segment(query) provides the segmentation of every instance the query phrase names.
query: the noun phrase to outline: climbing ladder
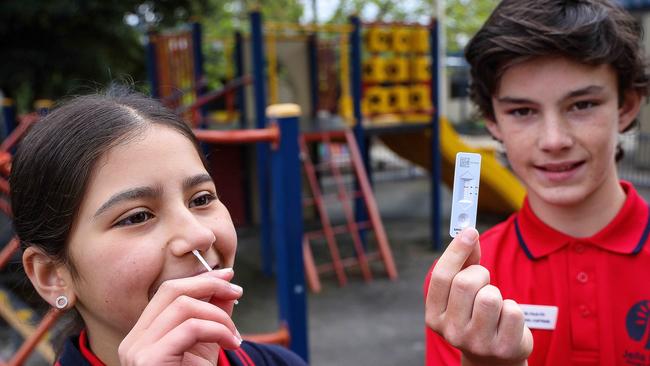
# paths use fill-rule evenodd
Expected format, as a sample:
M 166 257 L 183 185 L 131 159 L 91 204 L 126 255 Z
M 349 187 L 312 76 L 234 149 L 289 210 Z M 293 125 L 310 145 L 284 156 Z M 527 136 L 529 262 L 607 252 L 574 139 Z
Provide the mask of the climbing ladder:
M 306 281 L 313 292 L 321 292 L 320 274 L 334 272 L 340 287 L 347 284 L 346 268 L 358 267 L 364 280 L 368 282 L 372 280 L 370 261 L 381 261 L 388 277 L 393 281 L 398 276 L 392 254 L 357 143 L 351 130 L 305 133 L 300 136 L 300 145 L 302 162 L 311 193 L 311 197 L 304 200 L 304 206 L 314 205 L 322 226 L 318 230 L 306 231 L 303 238 L 303 247 Z M 317 265 L 312 250 L 312 241 L 325 238 L 331 261 Z M 345 224 L 333 225 L 326 205 L 334 199 L 339 202 L 345 218 Z M 329 172 L 336 187 L 336 192 L 332 194 L 323 194 L 317 174 Z M 352 241 L 354 252 L 353 256 L 342 258 L 340 246 L 336 236 L 349 235 Z M 309 143 L 319 143 L 325 153 L 322 161 L 316 165 L 310 160 Z M 365 204 L 368 220 L 356 221 L 352 202 L 360 198 Z M 375 252 L 368 252 L 362 238 L 361 231 L 374 231 L 377 248 Z M 347 165 L 356 180 L 359 190 L 350 192 L 345 183 L 343 169 Z M 340 161 L 341 154 L 335 153 L 337 147 L 347 149 L 349 161 Z
M 46 361 L 53 364 L 55 357 L 55 353 L 49 342 L 40 342 L 47 339 L 50 328 L 55 324 L 62 312 L 52 308 L 39 320 L 39 316 L 10 291 L 0 286 L 0 317 L 4 320 L 23 337 L 23 342 L 6 364 L 0 359 L 0 366 L 11 365 L 22 365 L 36 348 Z M 40 117 L 33 113 L 20 118 L 20 122 L 0 145 L 0 192 L 4 197 L 0 197 L 0 210 L 10 217 L 12 216 L 9 203 L 6 199 L 9 193 L 9 184 L 6 178 L 10 172 L 11 160 L 11 151 L 31 126 Z M 18 237 L 13 237 L 0 251 L 0 271 L 20 249 Z

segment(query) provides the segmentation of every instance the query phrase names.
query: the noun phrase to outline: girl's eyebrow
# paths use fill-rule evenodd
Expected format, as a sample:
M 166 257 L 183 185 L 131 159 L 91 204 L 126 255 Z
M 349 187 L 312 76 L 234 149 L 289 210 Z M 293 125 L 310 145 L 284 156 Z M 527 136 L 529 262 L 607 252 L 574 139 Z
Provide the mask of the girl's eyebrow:
M 193 187 L 206 182 L 210 182 L 213 183 L 212 177 L 206 173 L 202 173 L 197 175 L 186 178 L 183 182 L 183 189 L 186 190 Z
M 135 188 L 126 190 L 118 193 L 112 196 L 98 209 L 94 215 L 95 219 L 97 217 L 110 208 L 121 202 L 131 200 L 146 198 L 159 198 L 162 194 L 162 187 L 137 187 Z M 182 185 L 184 190 L 194 187 L 205 182 L 213 182 L 210 175 L 204 173 L 185 178 Z
M 137 187 L 135 188 L 126 190 L 118 193 L 114 195 L 110 198 L 98 209 L 94 215 L 95 219 L 97 217 L 110 208 L 121 202 L 131 200 L 145 198 L 154 198 L 162 196 L 162 188 L 158 187 Z

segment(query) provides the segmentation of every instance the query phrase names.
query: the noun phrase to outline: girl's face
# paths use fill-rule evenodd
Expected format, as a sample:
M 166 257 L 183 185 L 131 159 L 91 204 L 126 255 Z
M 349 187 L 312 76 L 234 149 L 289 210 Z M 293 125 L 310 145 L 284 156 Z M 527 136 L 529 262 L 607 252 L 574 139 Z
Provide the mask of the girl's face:
M 71 279 L 78 309 L 93 340 L 118 344 L 131 329 L 158 288 L 166 280 L 193 276 L 206 271 L 191 251 L 197 249 L 213 268 L 233 267 L 237 240 L 232 221 L 225 206 L 218 200 L 214 184 L 191 141 L 172 128 L 151 124 L 144 132 L 126 143 L 113 148 L 99 160 L 91 177 L 77 217 L 72 227 L 68 255 L 79 275 Z

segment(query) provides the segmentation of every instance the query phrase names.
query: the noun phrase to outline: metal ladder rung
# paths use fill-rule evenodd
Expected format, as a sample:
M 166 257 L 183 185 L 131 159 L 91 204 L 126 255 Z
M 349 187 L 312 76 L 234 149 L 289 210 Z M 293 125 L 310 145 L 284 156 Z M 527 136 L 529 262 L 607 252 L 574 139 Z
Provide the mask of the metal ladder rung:
M 316 230 L 304 233 L 308 240 L 320 239 L 325 238 L 324 230 L 320 229 L 321 230 Z M 332 225 L 332 232 L 337 235 L 347 233 L 349 232 L 349 228 L 347 224 L 343 224 L 339 225 Z M 364 221 L 362 222 L 357 222 L 357 230 L 365 230 L 373 228 L 370 221 Z

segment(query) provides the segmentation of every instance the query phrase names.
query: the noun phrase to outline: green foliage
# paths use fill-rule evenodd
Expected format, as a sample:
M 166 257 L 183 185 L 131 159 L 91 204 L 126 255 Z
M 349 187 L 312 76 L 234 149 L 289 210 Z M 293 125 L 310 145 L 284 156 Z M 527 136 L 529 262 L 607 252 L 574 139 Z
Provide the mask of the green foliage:
M 85 92 L 105 86 L 111 80 L 134 80 L 146 88 L 145 53 L 146 32 L 150 29 L 166 29 L 197 19 L 202 23 L 204 31 L 205 66 L 212 88 L 218 87 L 222 79 L 232 75 L 232 44 L 236 30 L 249 34 L 249 10 L 255 7 L 261 8 L 265 21 L 298 23 L 303 14 L 303 7 L 311 5 L 311 0 L 49 0 L 1 0 L 0 5 L 0 91 L 18 99 L 21 112 L 30 109 L 32 99 L 40 98 L 56 99 L 66 95 Z M 399 21 L 427 23 L 435 11 L 431 1 L 357 0 L 336 0 L 336 10 L 330 19 L 319 18 L 319 22 L 336 23 L 347 23 L 349 14 L 359 14 L 364 21 Z M 460 51 L 465 43 L 478 28 L 496 4 L 496 0 L 447 0 L 446 21 L 448 51 Z
M 249 11 L 255 8 L 261 9 L 264 21 L 298 23 L 303 13 L 303 6 L 300 0 L 280 0 L 266 1 L 244 0 L 208 0 L 211 13 L 201 18 L 204 34 L 204 41 L 203 49 L 206 61 L 204 66 L 208 79 L 210 89 L 220 88 L 224 80 L 234 75 L 233 55 L 234 39 L 235 32 L 249 33 Z
M 0 88 L 5 94 L 18 98 L 20 111 L 30 110 L 33 98 L 55 98 L 102 87 L 110 80 L 125 79 L 144 80 L 144 55 L 141 29 L 127 25 L 124 20 L 127 14 L 141 14 L 143 10 L 153 9 L 156 16 L 148 25 L 170 25 L 186 19 L 192 13 L 208 7 L 204 0 L 155 1 L 143 5 L 141 0 L 116 0 L 112 1 L 98 0 L 2 0 L 0 4 Z
M 485 21 L 498 2 L 495 0 L 448 0 L 446 6 L 445 24 L 446 30 L 447 52 L 461 52 L 469 40 L 478 30 Z

